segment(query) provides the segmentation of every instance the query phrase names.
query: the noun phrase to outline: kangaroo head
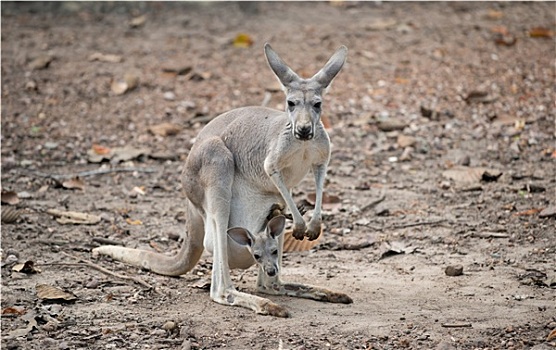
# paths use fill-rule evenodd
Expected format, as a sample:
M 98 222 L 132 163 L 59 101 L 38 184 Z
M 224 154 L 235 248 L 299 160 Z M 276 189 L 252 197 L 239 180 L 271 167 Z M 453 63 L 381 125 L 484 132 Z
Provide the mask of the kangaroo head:
M 279 271 L 279 244 L 278 237 L 283 233 L 285 225 L 285 217 L 281 215 L 273 218 L 269 221 L 265 230 L 257 234 L 253 234 L 244 228 L 238 227 L 228 229 L 228 235 L 237 243 L 246 247 L 252 255 L 257 265 L 261 267 L 266 274 L 271 277 L 276 276 Z
M 298 76 L 278 55 L 267 42 L 264 47 L 266 57 L 270 67 L 279 80 L 286 94 L 286 112 L 290 119 L 292 133 L 296 139 L 304 141 L 311 140 L 314 136 L 316 126 L 320 119 L 322 107 L 322 98 L 329 87 L 332 81 L 341 69 L 346 59 L 347 53 L 347 47 L 341 46 L 328 61 L 322 69 L 309 79 L 304 79 Z

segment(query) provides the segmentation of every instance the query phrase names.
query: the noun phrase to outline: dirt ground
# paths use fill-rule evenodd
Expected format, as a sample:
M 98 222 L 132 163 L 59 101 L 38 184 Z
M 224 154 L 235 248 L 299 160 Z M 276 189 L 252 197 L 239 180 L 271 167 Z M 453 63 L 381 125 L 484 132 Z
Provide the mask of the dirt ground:
M 383 3 L 379 2 L 257 3 L 18 3 L 2 2 L 2 133 L 2 251 L 1 328 L 3 349 L 544 349 L 556 348 L 555 129 L 554 101 L 555 3 Z M 355 302 L 346 306 L 285 297 L 269 297 L 290 310 L 289 320 L 258 315 L 246 309 L 222 306 L 211 301 L 204 282 L 210 275 L 211 257 L 206 255 L 192 272 L 179 278 L 164 277 L 90 254 L 92 248 L 109 241 L 170 253 L 176 251 L 185 224 L 179 172 L 198 131 L 213 117 L 234 107 L 263 104 L 283 110 L 284 100 L 261 50 L 268 41 L 290 66 L 306 77 L 315 73 L 342 43 L 349 48 L 348 60 L 322 105 L 333 148 L 326 186 L 325 231 L 319 245 L 308 251 L 286 253 L 283 279 L 325 286 L 348 293 Z M 53 209 L 91 214 L 101 218 L 89 224 L 61 224 L 48 211 Z M 233 272 L 234 282 L 239 289 L 255 293 L 256 269 Z M 294 191 L 296 200 L 310 202 L 314 186 L 310 175 Z M 42 284 L 57 287 L 69 294 L 45 295 Z M 449 277 L 445 268 L 463 266 L 463 274 Z M 99 265 L 115 275 L 98 271 Z M 141 284 L 121 276 L 139 278 Z

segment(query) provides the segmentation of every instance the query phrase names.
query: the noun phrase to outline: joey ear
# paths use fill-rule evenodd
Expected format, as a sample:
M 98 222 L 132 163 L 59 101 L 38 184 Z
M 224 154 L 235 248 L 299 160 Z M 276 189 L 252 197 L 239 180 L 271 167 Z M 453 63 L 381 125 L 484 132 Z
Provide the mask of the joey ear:
M 227 235 L 231 238 L 237 243 L 243 246 L 252 246 L 254 241 L 251 234 L 247 229 L 240 227 L 235 227 L 227 230 Z
M 347 47 L 342 45 L 334 54 L 328 61 L 323 68 L 312 77 L 311 80 L 318 82 L 322 87 L 324 89 L 328 88 L 333 80 L 339 72 L 343 66 L 346 60 L 348 51 Z
M 267 226 L 267 231 L 269 235 L 273 238 L 275 238 L 282 234 L 284 230 L 285 226 L 286 218 L 282 215 L 280 215 L 275 217 L 270 220 Z
M 298 75 L 286 64 L 272 48 L 267 42 L 264 47 L 264 51 L 269 65 L 272 70 L 283 86 L 285 87 L 294 81 L 300 79 Z

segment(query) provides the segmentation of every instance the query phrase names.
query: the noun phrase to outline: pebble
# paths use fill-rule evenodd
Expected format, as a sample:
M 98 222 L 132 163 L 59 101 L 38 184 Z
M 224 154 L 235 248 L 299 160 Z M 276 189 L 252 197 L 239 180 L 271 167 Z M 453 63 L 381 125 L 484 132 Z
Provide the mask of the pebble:
M 176 95 L 172 92 L 170 91 L 163 93 L 163 98 L 168 101 L 174 101 L 176 99 Z
M 170 333 L 174 331 L 176 328 L 176 323 L 172 321 L 167 321 L 161 328 Z
M 445 270 L 445 274 L 448 276 L 458 276 L 463 275 L 463 266 L 461 265 L 454 265 L 452 266 L 447 266 Z
M 416 143 L 416 139 L 415 137 L 402 134 L 399 134 L 397 139 L 397 143 L 401 148 L 405 148 L 411 146 L 412 146 Z

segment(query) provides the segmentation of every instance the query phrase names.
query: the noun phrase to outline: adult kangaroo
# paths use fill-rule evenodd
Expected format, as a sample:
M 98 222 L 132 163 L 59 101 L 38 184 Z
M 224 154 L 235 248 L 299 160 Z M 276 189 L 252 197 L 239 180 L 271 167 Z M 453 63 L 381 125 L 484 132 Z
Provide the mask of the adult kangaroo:
M 246 307 L 258 313 L 284 317 L 289 316 L 286 309 L 265 298 L 237 291 L 231 282 L 230 269 L 235 268 L 245 269 L 257 263 L 259 267 L 257 286 L 260 293 L 293 296 L 338 303 L 352 303 L 348 295 L 319 287 L 280 281 L 283 245 L 284 216 L 269 219 L 269 213 L 277 207 L 291 211 L 293 222 L 293 234 L 296 239 L 317 239 L 321 231 L 321 208 L 324 181 L 330 156 L 330 141 L 321 121 L 323 95 L 344 64 L 348 49 L 342 45 L 319 72 L 309 79 L 300 78 L 267 43 L 264 50 L 269 65 L 282 85 L 286 95 L 285 112 L 262 107 L 247 107 L 235 109 L 218 116 L 206 125 L 199 134 L 187 158 L 183 175 L 183 186 L 186 196 L 187 228 L 183 244 L 177 256 L 168 256 L 153 252 L 114 246 L 105 246 L 94 249 L 96 253 L 108 255 L 115 259 L 165 275 L 176 276 L 190 271 L 199 260 L 204 248 L 213 254 L 213 266 L 210 297 L 220 304 Z M 316 184 L 316 202 L 312 219 L 306 224 L 291 195 L 291 189 L 305 177 L 309 170 L 313 172 Z

